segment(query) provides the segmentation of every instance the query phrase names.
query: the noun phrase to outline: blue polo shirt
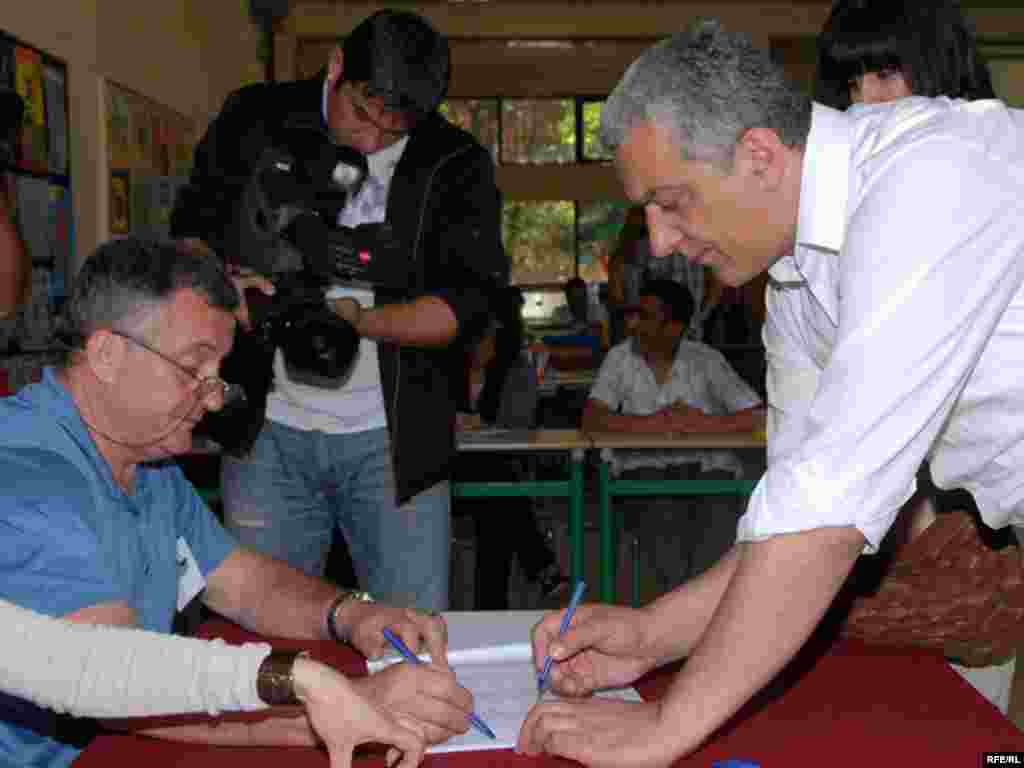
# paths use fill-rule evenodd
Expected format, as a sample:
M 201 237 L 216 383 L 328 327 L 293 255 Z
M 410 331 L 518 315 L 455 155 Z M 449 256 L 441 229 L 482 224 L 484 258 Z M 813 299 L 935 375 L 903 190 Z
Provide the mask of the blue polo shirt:
M 110 467 L 95 446 L 72 399 L 51 368 L 46 370 L 41 381 L 0 402 L 0 597 L 45 614 L 61 615 L 92 605 L 122 600 L 134 609 L 142 628 L 169 633 L 177 607 L 180 568 L 177 555 L 179 538 L 188 545 L 204 578 L 238 546 L 214 517 L 174 462 L 163 462 L 138 466 L 133 494 L 126 494 L 114 481 Z M 16 698 L 0 696 L 0 766 L 67 766 L 80 750 L 60 739 L 66 720 Z

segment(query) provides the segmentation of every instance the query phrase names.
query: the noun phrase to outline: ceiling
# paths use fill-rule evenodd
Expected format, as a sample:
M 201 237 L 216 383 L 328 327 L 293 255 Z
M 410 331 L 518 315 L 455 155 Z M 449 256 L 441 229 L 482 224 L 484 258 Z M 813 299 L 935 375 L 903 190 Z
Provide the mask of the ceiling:
M 703 4 L 703 0 L 581 0 L 523 0 L 392 0 L 388 4 L 392 6 L 408 5 L 413 6 L 450 5 L 466 4 L 487 5 L 542 5 L 546 4 L 569 5 L 579 5 L 609 3 L 621 5 L 625 3 L 654 8 L 658 6 L 681 6 Z M 1020 9 L 1024 14 L 1024 6 L 1020 0 L 959 0 L 963 8 L 979 8 Z M 293 4 L 325 4 L 331 6 L 355 6 L 379 4 L 379 0 L 293 0 Z M 831 6 L 831 0 L 785 0 L 789 4 L 799 6 Z M 756 0 L 716 0 L 722 4 L 734 4 L 757 5 Z M 781 4 L 776 0 L 768 4 Z

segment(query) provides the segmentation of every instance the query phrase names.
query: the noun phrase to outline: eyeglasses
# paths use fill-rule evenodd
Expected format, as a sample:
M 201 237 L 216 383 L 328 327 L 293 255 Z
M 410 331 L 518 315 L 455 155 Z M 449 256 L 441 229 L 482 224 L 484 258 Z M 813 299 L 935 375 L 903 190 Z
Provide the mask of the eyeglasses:
M 241 386 L 227 382 L 218 376 L 201 377 L 196 370 L 183 365 L 135 336 L 112 329 L 110 333 L 127 340 L 158 357 L 184 374 L 192 381 L 198 400 L 205 401 L 215 394 L 219 396 L 223 407 L 244 402 L 246 398 L 245 393 Z

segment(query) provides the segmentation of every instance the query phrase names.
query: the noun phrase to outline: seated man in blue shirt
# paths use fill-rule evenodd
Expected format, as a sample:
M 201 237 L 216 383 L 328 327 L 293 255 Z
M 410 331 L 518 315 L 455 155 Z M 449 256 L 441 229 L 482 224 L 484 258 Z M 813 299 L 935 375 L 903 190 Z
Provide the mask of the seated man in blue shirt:
M 365 594 L 341 590 L 261 554 L 242 548 L 224 531 L 170 457 L 191 450 L 193 428 L 205 411 L 220 409 L 233 390 L 217 374 L 233 339 L 240 294 L 216 260 L 184 243 L 160 243 L 128 238 L 102 245 L 80 270 L 69 300 L 64 331 L 70 350 L 64 365 L 46 370 L 42 380 L 0 403 L 0 596 L 35 610 L 74 621 L 170 631 L 174 615 L 198 595 L 209 608 L 263 635 L 303 638 L 331 637 L 373 657 L 385 649 L 384 627 L 390 626 L 410 644 L 444 660 L 445 630 L 443 619 L 431 614 L 373 604 Z M 390 712 L 434 742 L 466 730 L 472 701 L 443 662 L 439 665 L 404 666 L 404 680 L 374 677 L 359 681 L 372 705 Z M 65 766 L 75 758 L 78 750 L 65 740 L 57 717 L 16 698 L 0 699 L 0 765 Z M 155 734 L 184 740 L 314 746 L 317 742 L 305 718 L 272 718 L 258 723 L 180 726 Z
M 582 423 L 585 430 L 648 433 L 696 432 L 700 433 L 751 432 L 764 425 L 763 407 L 760 397 L 732 368 L 721 353 L 711 347 L 683 338 L 695 305 L 687 287 L 670 280 L 649 280 L 639 290 L 639 318 L 632 336 L 611 349 L 602 364 L 584 410 Z M 708 568 L 732 546 L 742 506 L 734 496 L 699 497 L 633 497 L 620 500 L 626 525 L 636 527 L 651 540 L 658 592 L 665 592 Z M 659 450 L 621 449 L 612 456 L 612 472 L 636 480 L 691 479 L 730 479 L 742 476 L 743 466 L 738 456 L 729 451 Z

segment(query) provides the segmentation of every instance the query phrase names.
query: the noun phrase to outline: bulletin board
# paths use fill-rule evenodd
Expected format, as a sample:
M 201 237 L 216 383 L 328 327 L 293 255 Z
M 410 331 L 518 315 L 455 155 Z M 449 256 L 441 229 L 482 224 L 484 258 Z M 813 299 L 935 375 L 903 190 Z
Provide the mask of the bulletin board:
M 53 318 L 66 296 L 67 275 L 73 264 L 74 240 L 69 148 L 69 130 L 67 90 L 67 67 L 65 62 L 0 30 L 0 89 L 14 89 L 26 104 L 13 168 L 1 169 L 0 180 L 7 192 L 17 231 L 33 262 L 31 298 L 15 317 L 0 324 L 0 354 L 47 350 L 52 342 Z
M 106 107 L 110 202 L 110 231 L 112 236 L 131 234 L 150 237 L 167 237 L 170 215 L 178 189 L 186 182 L 191 169 L 192 157 L 196 138 L 194 121 L 178 112 L 116 83 L 108 82 Z

